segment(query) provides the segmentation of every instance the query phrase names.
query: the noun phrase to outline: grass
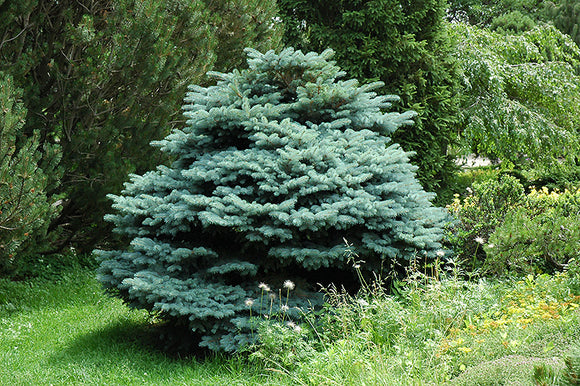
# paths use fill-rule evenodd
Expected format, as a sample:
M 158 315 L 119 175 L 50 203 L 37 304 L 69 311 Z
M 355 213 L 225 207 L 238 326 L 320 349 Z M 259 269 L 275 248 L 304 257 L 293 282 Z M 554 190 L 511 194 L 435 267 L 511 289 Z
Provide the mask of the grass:
M 240 358 L 228 359 L 221 357 L 214 357 L 203 360 L 170 358 L 149 344 L 150 324 L 147 313 L 128 309 L 118 300 L 104 295 L 92 274 L 86 271 L 77 271 L 66 274 L 56 282 L 36 281 L 26 283 L 0 282 L 0 385 L 68 385 L 72 384 L 103 385 L 223 385 L 269 384 L 260 371 L 254 371 L 246 366 Z
M 365 297 L 354 298 L 340 293 L 329 293 L 328 299 L 332 305 L 322 317 L 322 324 L 311 323 L 310 333 L 304 332 L 307 342 L 316 342 L 306 349 L 298 338 L 294 346 L 288 344 L 280 350 L 283 334 L 273 329 L 262 331 L 263 345 L 255 355 L 287 375 L 295 384 L 312 385 L 437 385 L 441 384 L 462 385 L 556 385 L 563 376 L 565 359 L 580 340 L 580 314 L 578 310 L 578 297 L 570 296 L 568 274 L 532 276 L 522 280 L 468 282 L 452 277 L 442 281 L 430 279 L 407 283 L 398 296 L 391 296 L 375 288 Z M 307 356 L 289 358 L 286 353 L 295 351 L 310 352 Z M 533 378 L 538 368 L 547 370 Z
M 453 277 L 440 281 L 420 279 L 406 284 L 397 296 L 388 295 L 376 288 L 357 298 L 332 291 L 328 293 L 329 307 L 302 324 L 302 329 L 289 329 L 282 325 L 264 324 L 261 330 L 263 344 L 251 356 L 214 356 L 204 359 L 169 357 L 151 344 L 154 333 L 148 313 L 129 309 L 118 300 L 104 295 L 90 270 L 77 269 L 64 274 L 57 280 L 35 280 L 27 282 L 0 281 L 0 384 L 21 385 L 310 385 L 532 385 L 556 385 L 562 377 L 566 355 L 580 342 L 580 324 L 579 299 L 569 296 L 566 275 L 528 277 L 520 281 L 491 281 L 467 282 Z

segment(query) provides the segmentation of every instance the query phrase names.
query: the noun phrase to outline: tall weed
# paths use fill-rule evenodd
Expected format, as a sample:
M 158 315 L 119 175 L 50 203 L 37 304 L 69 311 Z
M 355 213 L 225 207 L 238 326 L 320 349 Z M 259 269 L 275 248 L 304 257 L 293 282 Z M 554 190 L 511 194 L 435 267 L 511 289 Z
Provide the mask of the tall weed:
M 550 379 L 561 379 L 565 355 L 570 344 L 580 339 L 580 298 L 571 289 L 571 284 L 578 280 L 573 270 L 555 275 L 531 275 L 522 280 L 491 280 L 465 281 L 459 266 L 452 266 L 447 270 L 439 268 L 437 275 L 428 275 L 411 266 L 406 280 L 396 285 L 397 293 L 388 293 L 382 286 L 369 283 L 356 296 L 332 287 L 325 290 L 327 304 L 322 311 L 305 313 L 299 334 L 293 329 L 280 325 L 260 331 L 260 343 L 251 357 L 258 362 L 263 361 L 271 371 L 285 375 L 291 383 L 307 385 L 333 385 L 356 384 L 367 385 L 453 384 L 474 385 L 502 384 L 511 377 L 516 384 L 533 384 L 534 375 L 545 383 Z

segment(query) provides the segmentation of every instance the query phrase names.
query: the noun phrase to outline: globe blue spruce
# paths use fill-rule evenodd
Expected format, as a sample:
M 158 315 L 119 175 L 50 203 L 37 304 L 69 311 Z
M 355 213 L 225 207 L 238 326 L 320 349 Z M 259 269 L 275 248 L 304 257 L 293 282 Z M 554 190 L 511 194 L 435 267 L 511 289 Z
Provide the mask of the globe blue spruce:
M 125 250 L 96 251 L 100 262 L 99 279 L 134 307 L 145 308 L 178 325 L 187 326 L 199 340 L 199 344 L 214 350 L 233 350 L 254 339 L 250 316 L 260 312 L 261 301 L 246 301 L 260 298 L 259 281 L 278 286 L 288 278 L 297 284 L 295 302 L 307 302 L 317 283 L 353 271 L 345 251 L 344 238 L 354 245 L 366 271 L 377 270 L 385 263 L 409 260 L 417 256 L 433 257 L 440 247 L 445 211 L 430 204 L 434 195 L 424 191 L 415 177 L 416 167 L 409 163 L 409 154 L 388 137 L 398 128 L 412 123 L 413 112 L 385 113 L 396 96 L 380 96 L 373 92 L 381 83 L 361 85 L 355 80 L 340 80 L 345 74 L 331 61 L 332 51 L 305 54 L 289 48 L 278 54 L 272 51 L 264 54 L 247 48 L 249 69 L 227 73 L 212 73 L 218 84 L 208 87 L 191 86 L 185 100 L 186 127 L 153 144 L 173 157 L 173 163 L 142 175 L 133 175 L 120 196 L 112 196 L 116 213 L 106 217 L 130 242 Z

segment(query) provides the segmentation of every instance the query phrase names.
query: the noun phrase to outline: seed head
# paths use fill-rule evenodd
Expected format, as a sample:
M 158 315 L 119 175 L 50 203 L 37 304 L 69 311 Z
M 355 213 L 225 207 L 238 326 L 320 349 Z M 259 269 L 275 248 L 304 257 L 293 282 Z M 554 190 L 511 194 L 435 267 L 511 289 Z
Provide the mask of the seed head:
M 289 280 L 285 280 L 287 281 L 284 281 L 283 286 L 285 288 L 288 290 L 294 290 L 295 288 L 295 283 Z
M 445 256 L 445 252 L 442 250 L 438 250 L 436 253 L 437 256 L 439 257 L 443 257 Z
M 283 305 L 280 307 L 281 311 L 285 313 L 289 311 L 289 306 L 285 305 Z
M 481 237 L 480 238 L 479 236 L 475 238 L 475 241 L 481 245 L 485 244 L 485 240 Z
M 254 300 L 250 298 L 249 298 L 245 300 L 245 306 L 249 308 L 253 306 L 254 302 Z
M 266 284 L 262 282 L 258 285 L 258 288 L 266 292 L 269 292 L 271 290 L 269 286 Z

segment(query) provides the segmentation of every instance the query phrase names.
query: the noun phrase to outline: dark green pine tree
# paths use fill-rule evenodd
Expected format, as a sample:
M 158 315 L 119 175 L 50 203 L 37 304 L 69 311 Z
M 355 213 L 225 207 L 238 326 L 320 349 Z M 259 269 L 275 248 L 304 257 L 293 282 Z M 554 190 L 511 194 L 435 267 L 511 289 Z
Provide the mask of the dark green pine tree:
M 563 0 L 555 3 L 547 1 L 546 5 L 547 13 L 554 26 L 564 33 L 570 35 L 573 40 L 580 46 L 580 1 L 576 0 Z
M 62 175 L 49 181 L 53 192 L 68 196 L 63 201 L 63 209 L 53 224 L 62 235 L 51 247 L 57 251 L 72 243 L 79 251 L 90 251 L 110 232 L 101 219 L 110 209 L 106 194 L 120 191 L 128 173 L 144 173 L 163 161 L 154 157 L 144 157 L 142 153 L 149 149 L 149 142 L 163 138 L 173 128 L 183 126 L 178 109 L 188 84 L 204 82 L 207 70 L 228 71 L 242 64 L 244 46 L 265 50 L 278 48 L 282 30 L 272 21 L 278 12 L 274 0 L 31 0 L 0 1 L 0 70 L 12 75 L 16 85 L 23 90 L 23 103 L 27 111 L 26 121 L 21 131 L 27 135 L 38 129 L 40 145 L 58 144 L 62 150 Z
M 523 32 L 532 28 L 538 23 L 547 21 L 546 18 L 545 7 L 548 2 L 541 0 L 448 0 L 446 8 L 447 18 L 454 22 L 463 22 L 483 28 L 490 28 L 493 30 L 501 30 L 505 32 L 514 33 Z M 556 0 L 557 3 L 562 0 Z
M 26 111 L 19 99 L 21 94 L 15 87 L 11 77 L 0 74 L 0 272 L 11 271 L 19 260 L 25 259 L 29 253 L 38 253 L 38 250 L 30 251 L 33 240 L 46 238 L 47 230 L 51 219 L 58 215 L 59 207 L 55 202 L 57 197 L 48 197 L 46 191 L 48 180 L 47 173 L 55 173 L 55 167 L 59 160 L 58 153 L 54 147 L 47 146 L 43 150 L 39 145 L 39 137 L 37 131 L 28 137 L 22 135 L 21 129 L 25 122 Z M 45 171 L 40 167 L 42 154 L 44 158 Z
M 217 85 L 208 87 L 191 86 L 184 106 L 188 126 L 153 144 L 176 159 L 171 166 L 162 166 L 143 175 L 132 175 L 121 196 L 111 196 L 117 213 L 107 216 L 117 231 L 131 241 L 125 250 L 95 251 L 100 261 L 99 280 L 133 306 L 154 311 L 176 325 L 187 326 L 212 350 L 232 350 L 251 341 L 250 312 L 246 300 L 260 298 L 259 281 L 278 286 L 285 278 L 294 281 L 302 293 L 295 298 L 305 302 L 316 284 L 353 273 L 345 251 L 344 237 L 354 245 L 367 273 L 393 261 L 403 262 L 418 256 L 433 257 L 439 248 L 446 211 L 431 204 L 434 194 L 425 192 L 415 177 L 416 167 L 409 163 L 409 154 L 389 138 L 398 127 L 412 123 L 413 112 L 385 112 L 398 97 L 377 95 L 373 90 L 383 86 L 380 82 L 359 86 L 358 80 L 339 80 L 344 74 L 330 59 L 332 51 L 304 54 L 289 48 L 277 55 L 273 50 L 263 54 L 249 48 L 249 69 L 213 75 L 218 79 Z M 259 313 L 260 301 L 251 306 L 253 314 Z

